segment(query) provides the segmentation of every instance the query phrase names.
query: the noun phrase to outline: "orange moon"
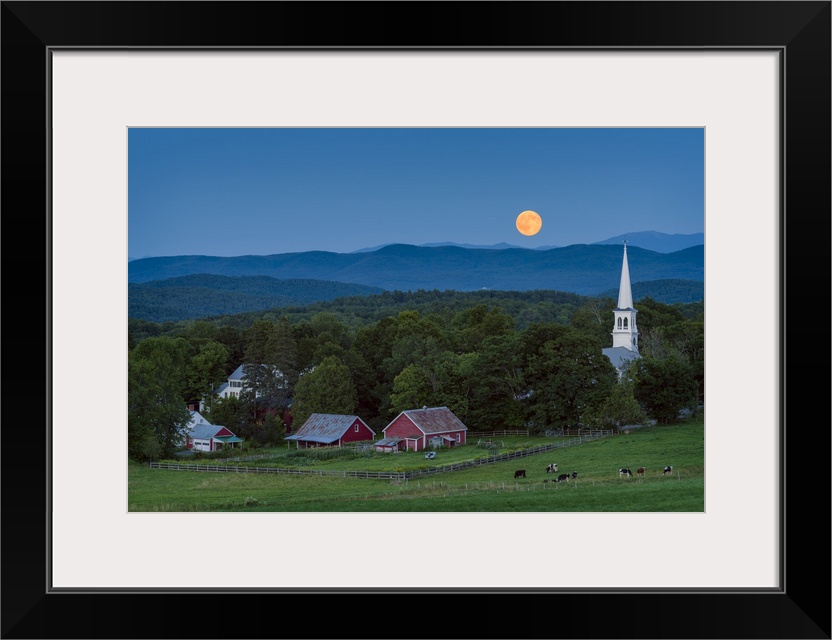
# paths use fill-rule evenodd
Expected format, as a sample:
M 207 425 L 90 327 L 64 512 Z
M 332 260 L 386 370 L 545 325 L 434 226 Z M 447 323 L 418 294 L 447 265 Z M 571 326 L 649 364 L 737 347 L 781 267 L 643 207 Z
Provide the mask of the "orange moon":
M 542 226 L 542 221 L 540 215 L 536 212 L 531 210 L 527 210 L 520 213 L 517 217 L 516 222 L 516 226 L 519 232 L 524 235 L 529 236 L 537 234 L 540 230 Z

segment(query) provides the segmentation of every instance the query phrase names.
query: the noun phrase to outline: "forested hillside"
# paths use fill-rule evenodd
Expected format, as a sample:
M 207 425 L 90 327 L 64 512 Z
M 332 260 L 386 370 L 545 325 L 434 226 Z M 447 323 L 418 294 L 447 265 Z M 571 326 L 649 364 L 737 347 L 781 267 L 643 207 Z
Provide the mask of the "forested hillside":
M 376 287 L 318 280 L 280 280 L 265 276 L 246 276 L 234 277 L 199 274 L 137 284 L 128 284 L 128 318 L 161 323 L 210 317 L 214 318 L 240 315 L 243 323 L 246 317 L 256 318 L 267 312 L 297 317 L 324 310 L 334 311 L 365 320 L 376 320 L 391 312 L 391 301 L 399 311 L 403 301 L 420 305 L 423 312 L 442 312 L 445 304 L 451 305 L 451 310 L 462 308 L 472 301 L 499 301 L 506 308 L 519 312 L 520 307 L 550 303 L 557 306 L 578 304 L 585 296 L 577 294 L 547 290 L 515 291 L 480 290 L 471 292 L 439 291 L 384 291 Z M 698 281 L 672 280 L 633 283 L 632 289 L 635 300 L 648 297 L 656 301 L 671 304 L 703 301 L 705 284 Z M 559 309 L 547 308 L 545 304 L 533 310 L 526 308 L 521 321 L 527 323 L 534 320 L 561 321 L 565 318 Z M 611 289 L 594 297 L 617 299 L 617 290 Z
M 128 283 L 128 317 L 156 322 L 178 321 L 213 316 L 227 315 L 250 311 L 261 311 L 273 308 L 303 305 L 314 302 L 332 300 L 340 297 L 359 296 L 381 293 L 381 288 L 347 283 L 305 279 L 282 280 L 266 276 L 226 276 L 202 274 L 197 274 L 141 283 Z
M 700 281 L 673 279 L 635 282 L 631 285 L 633 299 L 637 300 L 648 297 L 656 301 L 668 304 L 699 302 L 704 300 L 704 282 Z M 599 293 L 598 297 L 618 298 L 618 289 L 609 289 Z
M 386 291 L 375 295 L 346 297 L 303 305 L 296 305 L 237 313 L 212 315 L 184 320 L 149 321 L 141 318 L 130 317 L 128 321 L 129 334 L 134 341 L 171 333 L 178 334 L 188 330 L 195 320 L 218 327 L 249 328 L 256 320 L 285 318 L 292 323 L 308 322 L 318 314 L 325 313 L 350 327 L 355 328 L 410 310 L 436 319 L 440 322 L 450 322 L 456 313 L 484 304 L 489 308 L 499 308 L 512 317 L 517 329 L 524 329 L 534 323 L 549 322 L 567 325 L 572 321 L 575 314 L 587 313 L 587 309 L 611 310 L 615 305 L 617 296 L 593 297 L 555 291 L 541 290 L 520 292 L 483 290 L 471 292 L 421 290 L 417 291 Z M 669 305 L 685 319 L 701 321 L 704 311 L 704 303 L 699 301 L 691 303 L 676 303 Z M 646 296 L 637 298 L 637 307 L 662 302 Z

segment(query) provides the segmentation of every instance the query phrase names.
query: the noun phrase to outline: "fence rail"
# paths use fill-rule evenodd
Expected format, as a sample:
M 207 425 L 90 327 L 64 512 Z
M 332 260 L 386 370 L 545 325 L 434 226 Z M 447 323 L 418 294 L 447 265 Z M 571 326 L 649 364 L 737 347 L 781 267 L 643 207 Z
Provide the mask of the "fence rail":
M 460 470 L 509 460 L 522 458 L 548 451 L 577 445 L 603 437 L 599 431 L 596 435 L 584 434 L 579 437 L 570 438 L 525 449 L 500 454 L 488 455 L 472 460 L 454 464 L 402 472 L 383 472 L 336 470 L 316 470 L 296 468 L 262 467 L 151 462 L 147 464 L 150 468 L 200 472 L 239 473 L 263 473 L 295 475 L 362 478 L 404 480 Z M 612 432 L 604 432 L 608 435 Z
M 614 434 L 613 430 L 580 429 L 579 429 L 557 429 L 553 430 L 546 430 L 544 434 L 548 437 L 570 437 L 574 436 L 581 437 L 587 435 L 603 437 Z
M 487 437 L 526 436 L 531 435 L 529 430 L 502 430 L 498 431 L 469 431 L 466 436 L 469 438 L 478 437 L 476 438 Z

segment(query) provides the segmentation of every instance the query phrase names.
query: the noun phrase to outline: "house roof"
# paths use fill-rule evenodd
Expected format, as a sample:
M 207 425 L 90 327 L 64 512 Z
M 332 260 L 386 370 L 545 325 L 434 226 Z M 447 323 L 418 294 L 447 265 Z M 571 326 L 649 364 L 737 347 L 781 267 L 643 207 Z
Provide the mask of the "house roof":
M 375 436 L 375 432 L 358 417 L 353 415 L 313 413 L 295 433 L 286 439 L 301 440 L 307 440 L 317 442 L 334 442 L 343 436 L 357 420 L 363 425 Z
M 434 407 L 430 408 L 424 407 L 421 409 L 407 410 L 402 412 L 406 416 L 421 430 L 426 434 L 440 434 L 449 432 L 464 431 L 468 430 L 458 417 L 446 407 Z
M 198 424 L 190 429 L 188 433 L 189 437 L 193 439 L 210 439 L 216 436 L 215 435 L 227 427 L 219 425 L 213 425 L 206 423 L 202 424 Z M 230 436 L 223 436 L 224 438 L 228 438 Z
M 214 438 L 225 443 L 242 442 L 244 441 L 240 438 L 236 436 L 218 436 Z
M 190 421 L 188 427 L 189 429 L 199 424 L 210 424 L 199 412 L 194 410 L 190 410 Z
M 227 378 L 227 380 L 245 380 L 246 376 L 244 370 L 245 364 L 240 364 Z M 276 374 L 283 375 L 281 371 L 275 366 L 272 366 L 272 369 Z
M 602 353 L 607 356 L 615 367 L 620 370 L 624 368 L 632 361 L 641 357 L 638 353 L 625 347 L 610 347 L 608 348 L 603 348 Z

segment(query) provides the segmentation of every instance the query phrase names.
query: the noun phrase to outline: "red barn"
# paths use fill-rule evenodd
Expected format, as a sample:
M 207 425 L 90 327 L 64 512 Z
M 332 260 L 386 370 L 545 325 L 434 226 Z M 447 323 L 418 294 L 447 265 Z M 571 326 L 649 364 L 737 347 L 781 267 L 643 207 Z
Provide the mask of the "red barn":
M 295 441 L 299 449 L 302 443 L 304 447 L 341 446 L 346 443 L 360 441 L 375 440 L 375 432 L 359 417 L 352 415 L 329 414 L 313 413 L 295 433 L 284 439 L 288 441 Z
M 399 438 L 405 441 L 405 449 L 417 451 L 422 450 L 430 446 L 453 446 L 466 443 L 467 427 L 446 407 L 423 407 L 422 409 L 406 410 L 399 414 L 383 431 L 384 438 Z

